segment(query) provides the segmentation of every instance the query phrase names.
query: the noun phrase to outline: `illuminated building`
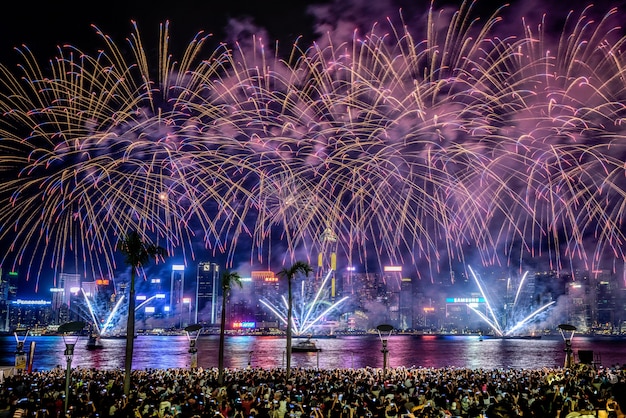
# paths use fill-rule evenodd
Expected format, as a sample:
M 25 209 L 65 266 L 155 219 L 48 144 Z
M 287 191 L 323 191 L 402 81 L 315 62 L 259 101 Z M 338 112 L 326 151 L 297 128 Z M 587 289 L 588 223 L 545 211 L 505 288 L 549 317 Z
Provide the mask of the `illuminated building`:
M 480 327 L 481 323 L 473 312 L 470 306 L 486 315 L 487 311 L 486 301 L 484 297 L 476 296 L 471 296 L 469 297 L 448 297 L 445 301 L 445 320 L 444 327 L 449 330 Z
M 53 308 L 59 308 L 63 303 L 69 307 L 71 304 L 72 295 L 72 291 L 76 292 L 77 290 L 81 288 L 81 279 L 79 274 L 59 273 L 57 280 L 57 288 L 62 289 L 62 292 L 58 292 L 59 294 L 55 305 L 53 302 Z
M 81 288 L 81 278 L 79 274 L 60 273 L 56 280 L 56 286 L 50 289 L 52 293 L 52 302 L 51 307 L 53 314 L 55 324 L 61 324 L 70 321 L 72 318 L 72 301 L 77 301 L 77 294 Z
M 172 268 L 170 279 L 170 296 L 168 306 L 170 315 L 176 315 L 177 313 L 182 316 L 185 283 L 185 279 L 184 275 L 186 266 L 174 264 Z
M 337 296 L 336 281 L 337 259 L 335 246 L 337 245 L 337 236 L 328 226 L 324 231 L 321 237 L 321 243 L 322 247 L 318 255 L 318 259 L 316 276 L 315 278 L 317 283 L 323 281 L 327 274 L 331 274 L 330 281 L 331 285 L 329 297 L 331 304 L 335 302 Z M 309 292 L 314 292 L 313 286 L 309 286 Z
M 379 274 L 359 272 L 352 271 L 350 274 L 350 278 L 353 283 L 352 288 L 355 290 L 356 300 L 352 302 L 358 307 L 361 308 L 365 305 L 370 302 L 381 300 L 384 291 L 381 289 L 384 287 Z
M 619 324 L 616 320 L 616 298 L 619 293 L 617 283 L 613 278 L 611 270 L 597 270 L 592 272 L 593 276 L 595 292 L 595 301 L 594 305 L 596 309 L 592 310 L 592 317 L 595 331 L 602 333 L 611 333 L 620 328 Z
M 265 299 L 271 299 L 276 297 L 280 290 L 279 280 L 276 276 L 274 272 L 266 270 L 261 271 L 251 271 L 252 286 L 255 297 L 254 309 L 256 318 L 257 326 L 263 328 L 278 327 L 278 321 L 273 314 L 269 312 L 261 305 L 260 300 Z
M 599 280 L 596 286 L 596 326 L 599 332 L 613 332 L 617 327 L 616 318 L 615 299 L 618 292 L 614 291 L 614 284 L 609 280 Z
M 348 296 L 353 297 L 355 294 L 354 277 L 354 273 L 357 269 L 353 266 L 347 266 L 344 270 L 341 276 L 340 296 Z
M 218 264 L 209 262 L 199 262 L 197 269 L 196 296 L 195 323 L 208 324 L 213 325 L 217 323 L 218 317 L 219 300 L 218 299 L 220 291 L 220 269 Z
M 411 278 L 401 278 L 401 285 L 399 297 L 399 307 L 398 311 L 399 315 L 399 322 L 397 328 L 401 330 L 414 329 L 413 320 L 413 309 L 414 305 L 413 284 Z
M 21 328 L 24 329 L 45 328 L 52 320 L 51 302 L 43 300 L 26 300 L 18 299 L 10 302 L 9 328 L 12 330 Z
M 400 315 L 400 295 L 402 283 L 402 266 L 394 265 L 389 266 L 384 266 L 383 269 L 381 294 L 380 295 L 389 315 L 387 322 L 399 329 L 407 329 L 402 327 Z
M 8 271 L 6 272 L 0 269 L 0 329 L 6 332 L 10 330 L 10 302 L 17 300 L 18 279 L 19 277 L 17 272 L 13 271 Z
M 397 292 L 401 289 L 402 281 L 402 273 L 403 269 L 402 266 L 396 265 L 389 265 L 383 267 L 383 274 L 382 279 L 386 287 L 386 292 Z
M 258 299 L 253 290 L 253 282 L 251 277 L 241 277 L 241 281 L 242 287 L 234 286 L 230 293 L 227 303 L 227 317 L 226 322 L 232 329 L 237 330 L 248 331 L 256 328 L 256 323 L 257 319 L 256 312 L 257 311 L 256 304 Z

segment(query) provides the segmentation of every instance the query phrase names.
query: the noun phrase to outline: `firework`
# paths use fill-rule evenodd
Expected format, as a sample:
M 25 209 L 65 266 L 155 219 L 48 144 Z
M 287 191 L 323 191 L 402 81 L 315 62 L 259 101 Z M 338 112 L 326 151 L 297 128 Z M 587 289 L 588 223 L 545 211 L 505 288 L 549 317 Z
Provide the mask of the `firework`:
M 488 297 L 481 282 L 471 267 L 467 267 L 478 288 L 484 300 L 486 309 L 486 313 L 481 312 L 472 304 L 468 304 L 467 307 L 489 326 L 494 334 L 501 337 L 505 336 L 514 336 L 526 327 L 530 323 L 539 319 L 541 314 L 557 302 L 553 301 L 549 302 L 527 313 L 528 306 L 520 307 L 519 300 L 519 296 L 524 284 L 528 272 L 524 273 L 517 287 L 516 293 L 512 302 L 507 300 L 505 305 L 506 309 L 505 316 L 500 312 L 496 313 L 493 308 L 491 300 Z
M 324 278 L 318 285 L 318 289 L 311 289 L 311 285 L 302 280 L 300 283 L 300 291 L 296 293 L 296 301 L 294 307 L 294 314 L 291 326 L 294 335 L 301 336 L 312 334 L 314 330 L 320 327 L 328 326 L 327 320 L 327 316 L 331 314 L 339 314 L 339 307 L 350 298 L 344 297 L 332 303 L 328 301 L 330 292 L 326 285 L 333 271 L 329 271 Z M 288 303 L 283 295 L 280 303 L 274 303 L 269 300 L 262 299 L 261 303 L 268 309 L 286 326 L 288 321 Z
M 404 20 L 401 26 L 382 21 L 366 34 L 355 31 L 352 40 L 335 43 L 331 35 L 314 45 L 295 45 L 286 56 L 273 51 L 256 38 L 247 46 L 223 44 L 210 51 L 203 36 L 195 37 L 178 62 L 168 52 L 168 25 L 163 26 L 155 65 L 145 51 L 138 29 L 128 38 L 127 53 L 102 32 L 103 48 L 92 54 L 71 46 L 60 48 L 57 57 L 45 67 L 24 47 L 18 73 L 1 66 L 0 169 L 7 180 L 0 185 L 0 238 L 8 247 L 2 264 L 27 265 L 39 272 L 46 264 L 61 269 L 69 260 L 104 274 L 114 269 L 113 251 L 118 236 L 135 227 L 169 249 L 194 258 L 192 242 L 199 241 L 214 251 L 227 254 L 231 262 L 245 250 L 261 261 L 277 245 L 288 255 L 319 247 L 327 227 L 337 235 L 335 252 L 363 262 L 372 258 L 429 267 L 434 272 L 476 253 L 483 264 L 522 263 L 525 258 L 545 258 L 554 269 L 578 259 L 587 268 L 599 267 L 606 257 L 624 260 L 625 143 L 622 126 L 626 112 L 624 40 L 610 24 L 614 9 L 596 24 L 583 13 L 568 18 L 560 38 L 554 43 L 543 33 L 544 21 L 535 27 L 524 21 L 524 36 L 499 36 L 501 20 L 497 13 L 482 21 L 470 19 L 471 7 L 466 3 L 449 19 L 431 9 L 426 26 Z

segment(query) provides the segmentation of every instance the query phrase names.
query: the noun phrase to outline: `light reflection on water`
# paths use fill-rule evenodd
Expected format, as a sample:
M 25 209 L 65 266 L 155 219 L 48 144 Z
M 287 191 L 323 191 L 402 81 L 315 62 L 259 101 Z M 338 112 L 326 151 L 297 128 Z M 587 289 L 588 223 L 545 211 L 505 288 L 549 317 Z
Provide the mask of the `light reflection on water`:
M 561 337 L 546 337 L 535 340 L 513 339 L 480 339 L 474 336 L 404 336 L 394 335 L 388 339 L 388 367 L 423 367 L 516 368 L 562 367 L 564 361 L 564 344 Z M 376 335 L 316 339 L 320 353 L 294 353 L 292 357 L 292 367 L 317 368 L 383 367 L 382 343 Z M 225 367 L 231 368 L 260 367 L 266 368 L 285 367 L 285 338 L 238 336 L 225 338 Z M 140 370 L 154 368 L 188 368 L 190 363 L 189 342 L 185 336 L 138 336 L 135 341 L 133 367 Z M 103 339 L 104 349 L 90 351 L 85 348 L 86 339 L 82 338 L 77 342 L 72 367 L 107 369 L 120 369 L 124 367 L 125 339 Z M 592 350 L 602 366 L 610 366 L 623 363 L 626 356 L 626 340 L 578 338 L 572 339 L 575 356 L 581 350 Z M 36 342 L 32 369 L 47 370 L 59 365 L 65 368 L 64 345 L 62 337 L 48 336 L 44 337 L 27 337 L 25 347 L 28 351 L 31 341 Z M 219 336 L 201 336 L 198 341 L 198 364 L 202 367 L 217 367 Z M 0 366 L 14 365 L 15 337 L 3 335 L 0 339 Z

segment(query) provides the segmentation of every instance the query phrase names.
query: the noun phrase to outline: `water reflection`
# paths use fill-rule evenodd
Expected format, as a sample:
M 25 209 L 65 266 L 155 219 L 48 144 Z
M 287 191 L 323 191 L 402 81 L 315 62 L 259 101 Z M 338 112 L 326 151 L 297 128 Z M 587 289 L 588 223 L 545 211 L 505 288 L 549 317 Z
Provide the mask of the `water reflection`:
M 561 367 L 564 361 L 563 342 L 560 337 L 543 338 L 538 340 L 490 339 L 481 340 L 470 336 L 443 337 L 439 336 L 394 336 L 389 337 L 388 348 L 389 352 L 388 367 L 413 367 L 526 368 Z M 377 335 L 343 337 L 332 339 L 319 339 L 315 342 L 323 350 L 319 353 L 293 353 L 291 366 L 306 368 L 343 368 L 382 367 L 382 345 Z M 242 337 L 227 337 L 225 344 L 225 368 L 261 367 L 272 368 L 285 366 L 285 339 L 278 337 Z M 140 336 L 135 340 L 134 369 L 169 368 L 186 368 L 190 366 L 189 342 L 185 336 Z M 89 351 L 85 348 L 86 338 L 81 338 L 76 346 L 73 367 L 105 369 L 122 369 L 124 365 L 125 339 L 103 339 L 103 349 Z M 573 341 L 573 350 L 591 350 L 603 366 L 622 364 L 626 356 L 626 340 L 595 340 L 582 337 Z M 27 352 L 31 341 L 35 342 L 35 354 L 32 368 L 43 370 L 65 364 L 63 337 L 43 337 L 28 337 L 25 348 Z M 203 367 L 217 367 L 219 336 L 201 336 L 198 340 L 198 366 Z M 2 336 L 0 340 L 0 361 L 3 366 L 14 365 L 16 342 L 12 336 Z

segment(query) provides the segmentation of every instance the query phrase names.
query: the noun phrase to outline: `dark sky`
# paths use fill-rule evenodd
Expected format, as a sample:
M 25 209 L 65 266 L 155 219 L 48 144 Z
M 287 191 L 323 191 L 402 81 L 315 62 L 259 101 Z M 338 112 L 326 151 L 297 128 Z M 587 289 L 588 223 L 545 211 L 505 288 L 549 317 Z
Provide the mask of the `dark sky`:
M 423 14 L 431 2 L 423 0 L 322 0 L 318 1 L 290 0 L 257 1 L 253 0 L 199 1 L 180 0 L 175 2 L 151 1 L 116 1 L 101 2 L 71 1 L 47 2 L 30 2 L 12 1 L 9 13 L 2 13 L 0 20 L 0 56 L 3 62 L 10 61 L 14 56 L 13 47 L 25 44 L 39 56 L 48 57 L 54 53 L 56 45 L 71 44 L 80 48 L 86 48 L 97 39 L 94 30 L 89 26 L 93 23 L 120 43 L 132 30 L 131 20 L 137 21 L 146 42 L 157 36 L 159 23 L 170 20 L 172 41 L 176 45 L 186 45 L 197 32 L 213 33 L 216 43 L 237 36 L 245 36 L 252 27 L 265 29 L 272 43 L 277 40 L 283 45 L 288 45 L 300 36 L 307 44 L 318 36 L 315 32 L 354 27 L 369 28 L 373 22 L 390 16 L 396 18 L 400 9 L 408 21 Z M 534 1 L 511 1 L 503 14 L 509 22 L 518 25 L 524 16 L 532 22 L 546 12 L 552 19 L 550 23 L 558 30 L 560 20 L 554 17 L 571 9 L 579 11 L 590 3 L 583 0 L 574 0 L 566 2 L 552 0 Z M 601 0 L 594 3 L 594 13 L 600 16 L 612 6 L 625 10 L 626 0 Z M 478 0 L 476 8 L 478 14 L 487 15 L 506 2 Z M 434 1 L 435 10 L 447 6 L 458 8 L 461 1 Z M 234 20 L 241 22 L 235 25 L 228 24 Z
M 39 54 L 48 55 L 56 46 L 68 43 L 83 48 L 96 39 L 95 33 L 90 25 L 94 24 L 119 42 L 132 31 L 131 20 L 137 21 L 141 31 L 147 38 L 158 33 L 158 24 L 170 20 L 174 44 L 184 44 L 191 40 L 195 34 L 201 31 L 214 34 L 215 40 L 223 40 L 229 19 L 241 18 L 245 16 L 253 17 L 253 22 L 258 26 L 267 28 L 276 37 L 283 40 L 294 39 L 301 34 L 310 38 L 310 29 L 313 25 L 312 17 L 306 15 L 307 2 L 301 0 L 283 1 L 197 1 L 155 2 L 130 0 L 126 2 L 119 1 L 93 2 L 78 1 L 42 2 L 35 7 L 27 2 L 13 2 L 11 13 L 2 13 L 0 29 L 0 51 L 3 58 L 10 58 L 11 48 L 24 43 Z

